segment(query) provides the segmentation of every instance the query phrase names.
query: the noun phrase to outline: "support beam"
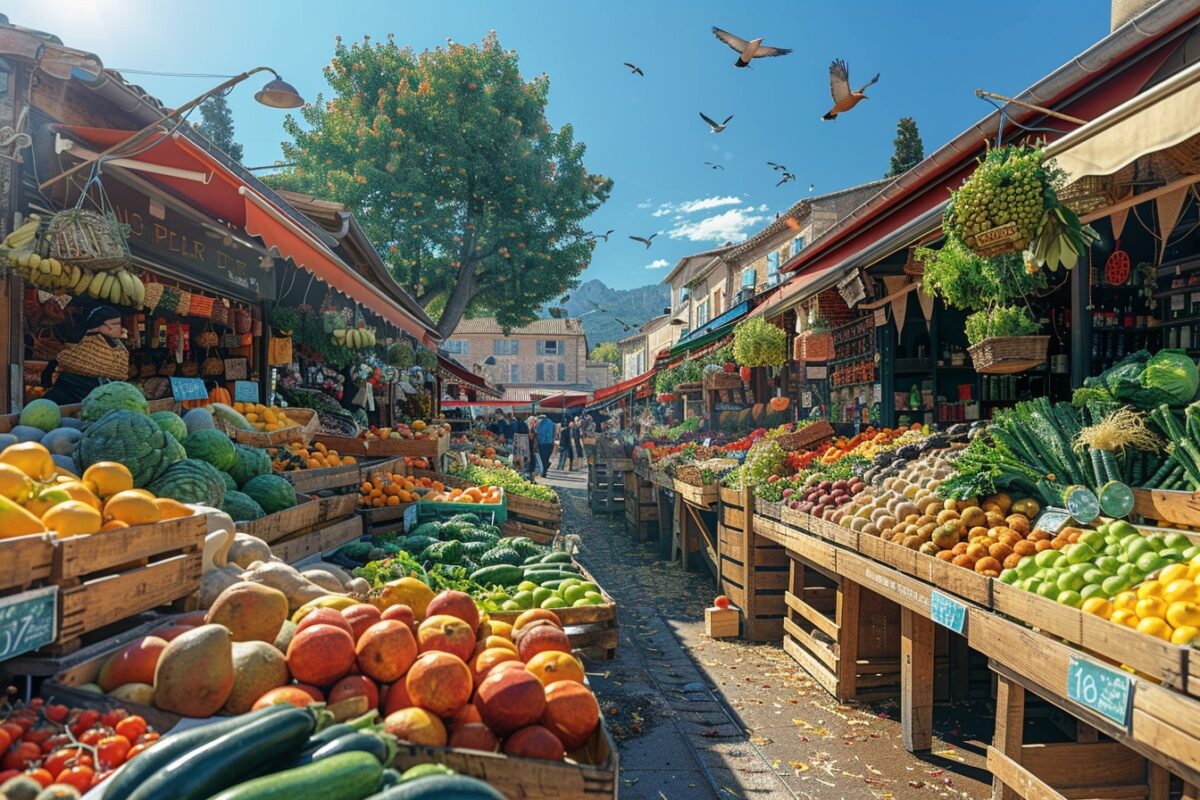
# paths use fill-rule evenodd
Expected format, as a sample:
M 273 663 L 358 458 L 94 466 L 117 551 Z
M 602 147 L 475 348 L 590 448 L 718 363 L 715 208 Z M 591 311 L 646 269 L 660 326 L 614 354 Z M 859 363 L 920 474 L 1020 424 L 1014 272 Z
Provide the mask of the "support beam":
M 1001 675 L 996 675 L 996 710 L 993 747 L 1003 755 L 1019 764 L 1021 760 L 1025 718 L 1025 689 Z M 1018 795 L 997 777 L 993 781 L 993 800 L 1018 800 Z
M 932 746 L 932 725 L 934 666 L 934 622 L 906 607 L 901 609 L 901 713 L 904 748 L 910 752 L 929 750 Z

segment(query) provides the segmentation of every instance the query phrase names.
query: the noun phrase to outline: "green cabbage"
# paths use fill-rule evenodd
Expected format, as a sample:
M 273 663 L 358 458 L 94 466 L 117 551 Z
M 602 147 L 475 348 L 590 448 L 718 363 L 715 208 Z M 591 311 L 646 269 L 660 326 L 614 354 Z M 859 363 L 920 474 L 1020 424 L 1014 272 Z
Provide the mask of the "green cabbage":
M 1142 387 L 1164 393 L 1169 398 L 1165 401 L 1174 406 L 1182 406 L 1192 402 L 1200 385 L 1200 371 L 1195 363 L 1184 350 L 1161 350 L 1147 362 L 1145 368 L 1140 377 Z

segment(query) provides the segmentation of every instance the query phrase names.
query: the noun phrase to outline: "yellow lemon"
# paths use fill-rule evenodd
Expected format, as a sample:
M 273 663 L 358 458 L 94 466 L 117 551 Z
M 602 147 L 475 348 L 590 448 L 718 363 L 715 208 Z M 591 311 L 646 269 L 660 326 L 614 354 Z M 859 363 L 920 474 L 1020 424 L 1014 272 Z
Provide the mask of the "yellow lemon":
M 163 514 L 154 499 L 147 497 L 137 491 L 126 491 L 115 494 L 104 503 L 103 516 L 105 521 L 118 520 L 131 525 L 140 525 L 151 524 L 161 521 Z
M 71 497 L 71 499 L 83 502 L 99 510 L 101 506 L 101 502 L 89 488 L 77 480 L 60 482 L 54 488 L 67 492 Z
M 82 477 L 85 484 L 94 490 L 100 497 L 105 498 L 133 488 L 133 478 L 127 467 L 117 462 L 106 461 L 93 464 L 86 469 Z
M 0 495 L 0 538 L 14 537 L 36 533 L 43 533 L 47 530 L 45 525 L 38 516 L 5 496 Z
M 1180 601 L 1200 602 L 1200 588 L 1191 580 L 1184 578 L 1172 581 L 1165 586 L 1162 597 L 1168 605 Z
M 1147 580 L 1137 586 L 1135 590 L 1138 598 L 1142 599 L 1150 597 L 1161 597 L 1163 585 L 1157 580 Z
M 19 503 L 27 500 L 32 494 L 34 490 L 34 483 L 32 479 L 16 466 L 0 463 L 0 495 Z
M 1139 622 L 1139 618 L 1133 610 L 1129 608 L 1118 608 L 1111 614 L 1110 621 L 1115 623 L 1125 625 L 1132 628 L 1137 626 Z
M 1137 625 L 1135 629 L 1141 633 L 1156 637 L 1169 642 L 1173 633 L 1171 626 L 1159 618 L 1143 618 Z
M 71 494 L 65 490 L 57 487 L 41 489 L 24 505 L 29 511 L 39 517 L 44 517 L 49 510 L 60 503 L 72 500 Z
M 1200 563 L 1192 563 L 1187 566 L 1187 573 L 1186 578 L 1190 580 L 1196 580 L 1200 579 Z
M 1093 614 L 1109 620 L 1114 610 L 1112 603 L 1103 597 L 1095 596 L 1089 598 L 1082 603 L 1082 610 L 1086 613 Z
M 1157 579 L 1164 587 L 1176 580 L 1187 578 L 1188 565 L 1180 563 L 1168 565 L 1159 571 Z
M 1174 631 L 1170 640 L 1173 644 L 1186 646 L 1191 644 L 1195 640 L 1200 637 L 1200 628 L 1193 626 L 1178 626 Z
M 155 498 L 154 501 L 161 514 L 161 519 L 165 520 L 190 516 L 193 514 L 193 510 L 184 504 L 171 498 Z
M 1169 605 L 1166 611 L 1165 618 L 1173 627 L 1190 626 L 1200 626 L 1200 604 L 1189 601 L 1179 601 Z
M 1159 597 L 1146 597 L 1139 600 L 1136 605 L 1134 610 L 1140 619 L 1144 620 L 1148 618 L 1163 618 L 1167 608 L 1167 604 Z
M 74 500 L 69 500 L 58 504 L 43 515 L 43 523 L 52 531 L 56 532 L 59 538 L 97 533 L 101 529 L 103 522 L 99 511 L 86 503 Z
M 43 481 L 47 480 L 54 475 L 55 465 L 48 449 L 39 443 L 35 442 L 25 442 L 11 445 L 0 451 L 0 463 L 8 464 L 20 470 L 26 475 L 34 480 Z
M 1135 606 L 1138 598 L 1135 592 L 1126 590 L 1119 593 L 1113 600 L 1114 609 L 1131 609 Z

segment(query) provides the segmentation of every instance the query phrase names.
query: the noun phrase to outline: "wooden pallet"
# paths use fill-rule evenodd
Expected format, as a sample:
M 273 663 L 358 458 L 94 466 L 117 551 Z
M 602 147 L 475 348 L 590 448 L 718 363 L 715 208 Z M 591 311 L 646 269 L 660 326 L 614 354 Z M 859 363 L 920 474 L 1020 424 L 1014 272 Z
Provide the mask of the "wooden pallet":
M 364 530 L 362 516 L 352 516 L 341 520 L 332 522 L 322 527 L 271 544 L 272 554 L 293 565 L 310 556 L 330 551 L 362 537 Z
M 354 493 L 323 498 L 309 499 L 299 495 L 297 505 L 292 508 L 267 515 L 257 520 L 241 523 L 239 527 L 242 532 L 258 537 L 270 544 L 303 532 L 311 531 L 329 522 L 353 514 L 357 510 L 359 501 L 358 495 Z
M 783 635 L 783 622 L 786 612 L 784 593 L 788 587 L 789 565 L 785 550 L 781 545 L 756 534 L 753 528 L 755 498 L 749 489 L 737 490 L 721 488 L 717 531 L 718 545 L 718 580 L 721 592 L 729 597 L 743 612 L 743 634 L 748 641 L 779 641 Z
M 594 513 L 605 514 L 624 513 L 624 481 L 623 474 L 611 471 L 608 466 L 601 464 L 593 464 L 588 466 L 588 501 L 589 507 Z
M 329 449 L 335 450 L 341 455 L 367 456 L 367 442 L 361 438 L 317 433 L 313 436 L 313 441 L 322 443 Z

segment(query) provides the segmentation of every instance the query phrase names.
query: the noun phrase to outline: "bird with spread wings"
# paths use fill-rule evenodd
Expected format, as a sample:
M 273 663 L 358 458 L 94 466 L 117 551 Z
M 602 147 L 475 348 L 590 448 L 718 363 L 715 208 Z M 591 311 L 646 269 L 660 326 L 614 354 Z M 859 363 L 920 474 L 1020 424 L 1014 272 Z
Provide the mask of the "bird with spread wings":
M 754 58 L 774 57 L 786 55 L 793 51 L 789 49 L 762 45 L 764 36 L 749 41 L 742 39 L 728 32 L 714 26 L 712 30 L 717 39 L 723 42 L 739 54 L 734 66 L 740 68 L 746 68 Z
M 631 73 L 632 74 L 644 77 L 644 71 L 640 67 L 633 64 L 629 62 L 623 62 L 626 67 L 630 69 Z
M 644 244 L 647 249 L 651 247 L 652 240 L 659 234 L 657 232 L 647 237 L 643 237 L 630 235 L 628 238 L 638 242 Z
M 702 112 L 698 112 L 703 121 L 709 125 L 712 133 L 718 134 L 724 131 L 733 117 L 731 114 L 719 123 Z
M 845 60 L 835 59 L 829 69 L 831 95 L 834 101 L 834 106 L 821 118 L 825 120 L 835 120 L 839 114 L 847 112 L 856 106 L 861 100 L 869 99 L 864 93 L 866 89 L 878 81 L 880 77 L 879 72 L 869 81 L 860 88 L 852 91 L 849 84 L 849 72 Z

